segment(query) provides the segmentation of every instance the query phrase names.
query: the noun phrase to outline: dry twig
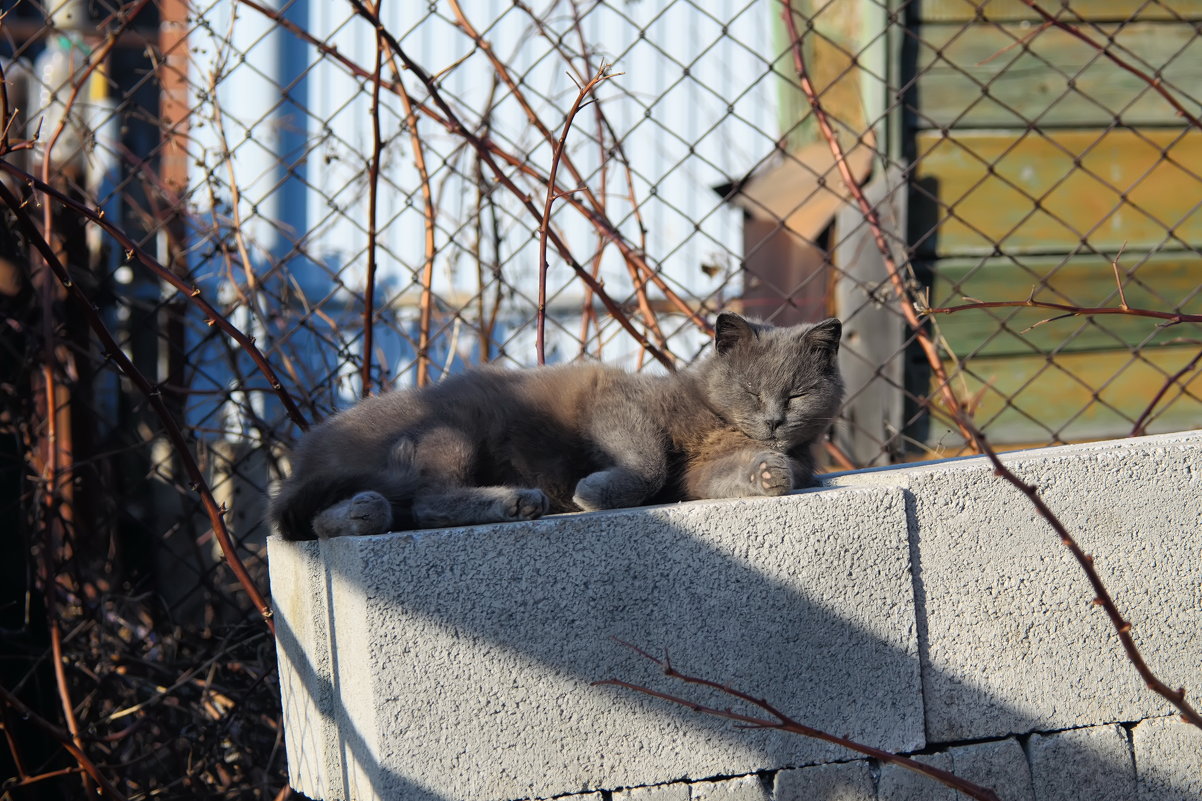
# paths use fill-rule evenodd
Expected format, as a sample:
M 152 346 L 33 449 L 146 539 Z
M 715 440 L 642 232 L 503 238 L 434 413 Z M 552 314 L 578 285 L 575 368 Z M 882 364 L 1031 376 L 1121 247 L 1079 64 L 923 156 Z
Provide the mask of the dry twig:
M 576 115 L 586 102 L 586 98 L 595 92 L 597 86 L 604 81 L 622 73 L 608 73 L 608 65 L 602 64 L 595 76 L 579 89 L 577 96 L 566 117 L 561 135 L 556 142 L 548 175 L 546 198 L 539 228 L 539 277 L 536 325 L 536 352 L 538 365 L 545 364 L 545 347 L 544 338 L 546 314 L 546 281 L 548 268 L 547 253 L 547 243 L 551 225 L 550 221 L 552 206 L 556 198 L 563 194 L 556 191 L 556 175 L 564 154 L 567 137 Z
M 1024 494 L 1059 537 L 1061 542 L 1071 553 L 1087 577 L 1095 594 L 1093 603 L 1104 610 L 1119 638 L 1127 657 L 1149 688 L 1168 701 L 1180 711 L 1183 721 L 1202 728 L 1202 716 L 1185 698 L 1185 688 L 1172 689 L 1157 677 L 1148 666 L 1131 635 L 1132 623 L 1124 618 L 1096 570 L 1094 557 L 1086 553 L 1060 520 L 1045 503 L 1034 486 L 1023 481 L 1005 466 L 986 440 L 985 435 L 970 422 L 962 421 L 969 430 L 979 451 L 993 464 L 995 474 L 1007 481 Z
M 28 242 L 41 254 L 59 282 L 72 298 L 103 346 L 106 354 L 143 394 L 157 414 L 207 513 L 228 564 L 270 629 L 274 631 L 270 606 L 258 590 L 237 553 L 224 521 L 224 511 L 217 504 L 181 430 L 164 403 L 160 390 L 152 385 L 125 354 L 100 317 L 95 306 L 86 296 L 54 252 L 23 211 L 21 201 L 0 181 L 0 200 L 12 211 Z
M 687 683 L 707 687 L 763 710 L 770 718 L 757 717 L 736 712 L 729 708 L 720 709 L 619 679 L 614 678 L 593 682 L 593 686 L 616 686 L 680 705 L 702 714 L 734 721 L 745 728 L 770 729 L 799 735 L 831 743 L 923 775 L 980 801 L 1000 801 L 993 791 L 956 776 L 950 772 L 865 744 L 802 724 L 779 710 L 766 700 L 719 682 L 683 673 L 674 668 L 667 655 L 662 659 L 656 658 L 641 648 L 615 638 L 616 642 L 660 666 L 665 676 Z
M 1039 301 L 1029 298 L 1021 301 L 977 301 L 949 307 L 921 308 L 919 313 L 926 315 L 948 314 L 977 309 L 1004 308 L 1018 308 L 1022 307 L 1046 309 L 1059 311 L 1070 317 L 1120 315 L 1154 318 L 1165 321 L 1162 325 L 1172 325 L 1182 323 L 1202 323 L 1202 315 L 1137 308 L 1133 308 L 1125 305 L 1116 307 L 1084 307 L 1067 304 Z
M 361 371 L 361 395 L 366 398 L 371 394 L 375 313 L 375 298 L 377 263 L 377 228 L 378 194 L 381 156 L 383 148 L 380 118 L 380 103 L 381 75 L 385 50 L 381 26 L 378 22 L 375 34 L 375 61 L 373 73 L 370 117 L 372 136 L 372 150 L 368 165 L 368 198 L 367 259 L 364 298 L 363 321 L 364 344 Z M 419 350 L 419 372 L 425 365 L 424 354 Z M 377 0 L 373 10 L 378 16 L 383 0 Z

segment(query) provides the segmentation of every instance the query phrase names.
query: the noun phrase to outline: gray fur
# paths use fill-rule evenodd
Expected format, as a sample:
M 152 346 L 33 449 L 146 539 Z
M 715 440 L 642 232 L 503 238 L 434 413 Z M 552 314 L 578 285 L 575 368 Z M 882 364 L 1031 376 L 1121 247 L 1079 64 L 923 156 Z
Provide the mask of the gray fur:
M 813 449 L 829 426 L 844 394 L 835 359 L 842 326 L 834 319 L 814 325 L 780 328 L 724 313 L 717 320 L 714 352 L 692 368 L 667 376 L 636 375 L 593 363 L 520 370 L 480 369 L 423 389 L 392 392 L 369 399 L 323 423 L 307 435 L 293 455 L 293 473 L 272 503 L 271 516 L 283 536 L 293 539 L 532 519 L 548 512 L 607 509 L 678 500 L 780 494 L 813 484 Z

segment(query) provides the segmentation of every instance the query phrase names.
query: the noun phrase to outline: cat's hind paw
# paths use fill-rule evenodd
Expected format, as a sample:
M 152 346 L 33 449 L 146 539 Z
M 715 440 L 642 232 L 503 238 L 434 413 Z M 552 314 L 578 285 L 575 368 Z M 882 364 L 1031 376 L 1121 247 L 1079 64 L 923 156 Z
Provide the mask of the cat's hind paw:
M 755 455 L 750 464 L 749 480 L 755 494 L 770 496 L 780 496 L 794 489 L 794 477 L 791 461 L 787 455 L 773 451 L 765 451 Z
M 576 485 L 572 502 L 585 511 L 592 511 L 632 507 L 643 503 L 650 494 L 647 481 L 641 479 L 633 473 L 619 468 L 612 468 L 590 474 L 581 479 Z
M 508 490 L 508 496 L 500 499 L 500 503 L 503 519 L 512 521 L 537 519 L 547 512 L 550 506 L 550 502 L 547 496 L 539 489 L 527 488 L 513 488 Z
M 321 538 L 342 536 L 373 535 L 388 532 L 392 521 L 392 510 L 390 502 L 380 493 L 372 491 L 363 491 L 320 512 L 313 520 L 313 530 Z

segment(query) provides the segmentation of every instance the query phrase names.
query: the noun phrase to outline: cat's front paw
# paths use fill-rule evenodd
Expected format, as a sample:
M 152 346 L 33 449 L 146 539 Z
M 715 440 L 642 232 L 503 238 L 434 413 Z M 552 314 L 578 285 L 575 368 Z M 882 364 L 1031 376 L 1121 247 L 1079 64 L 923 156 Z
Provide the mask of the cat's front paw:
M 513 488 L 500 502 L 501 510 L 505 520 L 528 520 L 537 519 L 547 512 L 550 506 L 550 502 L 548 498 L 541 490 L 532 488 Z
M 388 500 L 382 494 L 372 491 L 366 491 L 357 494 L 351 498 L 340 502 L 320 512 L 313 520 L 313 528 L 318 537 L 325 538 L 330 537 L 380 534 L 388 531 L 392 521 L 392 508 Z
M 794 488 L 794 477 L 790 458 L 784 454 L 773 451 L 763 451 L 752 459 L 749 472 L 749 480 L 755 494 L 770 496 L 777 496 L 785 494 Z

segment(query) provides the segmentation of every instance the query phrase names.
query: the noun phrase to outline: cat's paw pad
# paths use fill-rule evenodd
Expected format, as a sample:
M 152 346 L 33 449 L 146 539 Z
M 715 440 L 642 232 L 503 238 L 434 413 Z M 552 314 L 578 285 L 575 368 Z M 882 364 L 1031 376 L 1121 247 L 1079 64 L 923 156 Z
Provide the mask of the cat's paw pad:
M 510 496 L 502 500 L 502 510 L 506 520 L 530 520 L 539 518 L 549 510 L 550 502 L 546 495 L 539 489 L 518 488 L 512 490 Z
M 382 495 L 373 491 L 365 491 L 324 510 L 317 515 L 313 522 L 313 528 L 318 537 L 372 535 L 386 532 L 391 525 L 392 515 L 391 503 Z
M 757 493 L 770 496 L 778 496 L 786 493 L 793 489 L 794 485 L 793 471 L 788 457 L 780 452 L 766 451 L 759 454 L 752 460 L 749 475 L 750 483 Z

